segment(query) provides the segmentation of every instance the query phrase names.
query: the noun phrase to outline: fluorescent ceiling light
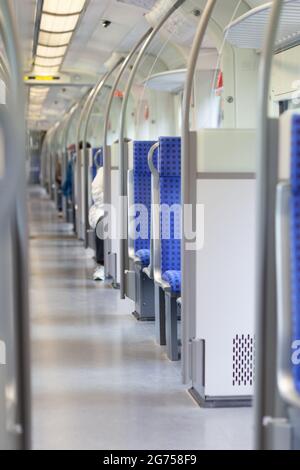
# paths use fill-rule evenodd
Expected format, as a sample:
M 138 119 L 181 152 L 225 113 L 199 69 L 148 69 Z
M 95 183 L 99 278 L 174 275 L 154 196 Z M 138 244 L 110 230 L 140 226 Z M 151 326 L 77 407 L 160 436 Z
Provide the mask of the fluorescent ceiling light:
M 35 61 L 35 65 L 38 66 L 45 67 L 49 67 L 60 66 L 62 62 L 63 57 L 53 58 L 46 58 L 37 56 Z
M 28 109 L 31 114 L 36 114 L 41 112 L 42 108 L 42 106 L 38 105 L 31 104 Z
M 43 7 L 43 11 L 58 14 L 63 14 L 80 13 L 82 10 L 85 4 L 85 0 L 44 0 Z
M 41 97 L 46 96 L 49 90 L 49 87 L 34 87 L 36 88 L 31 87 L 30 92 L 30 96 L 35 97 Z
M 61 46 L 66 46 L 68 45 L 70 41 L 72 36 L 72 32 L 64 33 L 50 33 L 42 31 L 40 31 L 39 38 L 39 43 L 40 45 L 56 47 Z
M 30 103 L 34 105 L 42 105 L 45 100 L 46 96 L 36 97 L 30 95 Z
M 57 47 L 49 47 L 41 45 L 38 45 L 37 48 L 37 56 L 44 57 L 53 58 L 62 57 L 65 55 L 67 48 L 67 46 Z
M 58 16 L 50 14 L 42 13 L 40 28 L 41 30 L 51 32 L 64 32 L 73 31 L 76 27 L 79 17 L 78 13 L 74 15 Z
M 39 32 L 36 50 L 35 67 L 34 71 L 41 74 L 45 74 L 45 69 L 49 69 L 49 73 L 58 73 L 60 68 L 77 25 L 81 14 L 85 6 L 86 0 L 43 0 L 42 13 L 39 26 Z
M 47 86 L 31 86 L 30 88 L 30 92 L 33 94 L 41 94 L 46 93 L 48 92 L 50 88 Z

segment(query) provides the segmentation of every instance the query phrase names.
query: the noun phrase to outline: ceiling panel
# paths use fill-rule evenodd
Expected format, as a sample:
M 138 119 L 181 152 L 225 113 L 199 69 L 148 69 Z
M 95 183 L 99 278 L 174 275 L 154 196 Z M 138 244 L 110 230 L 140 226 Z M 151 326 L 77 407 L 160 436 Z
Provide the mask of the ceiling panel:
M 104 72 L 104 63 L 109 57 L 113 51 L 117 49 L 129 35 L 130 39 L 127 44 L 128 48 L 134 43 L 141 34 L 143 34 L 147 27 L 146 23 L 143 17 L 145 10 L 135 6 L 124 4 L 114 0 L 92 0 L 73 40 L 62 69 L 64 73 L 75 68 L 80 72 L 81 69 L 85 71 L 87 66 L 90 66 L 93 71 Z M 102 19 L 108 20 L 112 23 L 107 29 L 102 26 Z M 137 27 L 141 22 L 141 28 Z
M 32 55 L 34 32 L 35 16 L 37 0 L 15 0 L 15 6 L 21 41 L 20 42 L 22 50 L 22 54 L 24 67 L 25 71 L 30 70 L 32 62 Z
M 153 5 L 156 0 L 89 0 L 87 9 L 80 22 L 71 43 L 62 66 L 62 73 L 78 79 L 80 74 L 91 75 L 91 84 L 105 69 L 104 64 L 111 56 L 114 51 L 125 52 L 131 49 L 138 39 L 142 36 L 149 26 L 144 16 Z M 36 0 L 15 0 L 17 8 L 22 39 L 23 54 L 25 69 L 30 68 L 33 39 Z M 81 87 L 66 87 L 66 91 L 62 91 L 61 87 L 55 87 L 50 90 L 44 106 L 43 114 L 47 114 L 48 118 L 52 122 L 61 117 L 64 113 L 82 94 L 86 90 Z M 184 55 L 188 55 L 188 50 L 182 49 L 183 55 L 178 54 L 178 50 L 170 46 L 163 49 L 161 40 L 157 39 L 150 51 L 155 54 L 161 51 L 161 60 L 169 67 L 174 68 L 184 66 Z M 248 0 L 248 4 L 254 7 L 265 2 L 260 0 Z M 111 21 L 112 25 L 105 29 L 102 25 L 103 19 Z M 189 4 L 201 5 L 206 2 L 200 0 L 190 1 Z M 207 36 L 205 47 L 212 47 L 212 43 Z M 219 3 L 216 12 L 222 11 L 224 16 L 224 8 Z M 226 26 L 227 18 L 222 17 Z M 228 0 L 231 5 L 235 2 Z

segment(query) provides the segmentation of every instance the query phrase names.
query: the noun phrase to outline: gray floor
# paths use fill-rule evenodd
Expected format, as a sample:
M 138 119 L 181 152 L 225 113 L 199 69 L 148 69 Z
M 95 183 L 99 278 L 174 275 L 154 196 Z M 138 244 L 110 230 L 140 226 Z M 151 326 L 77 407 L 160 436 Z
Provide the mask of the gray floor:
M 91 279 L 94 264 L 79 242 L 72 238 L 69 227 L 58 218 L 52 205 L 41 191 L 31 190 L 30 207 L 31 291 L 33 375 L 34 445 L 35 449 L 148 449 L 249 449 L 252 443 L 252 413 L 250 409 L 201 410 L 192 400 L 180 382 L 180 367 L 167 361 L 162 349 L 155 344 L 153 324 L 138 323 L 130 314 L 132 307 L 130 302 L 118 300 L 119 292 L 102 283 L 94 283 Z

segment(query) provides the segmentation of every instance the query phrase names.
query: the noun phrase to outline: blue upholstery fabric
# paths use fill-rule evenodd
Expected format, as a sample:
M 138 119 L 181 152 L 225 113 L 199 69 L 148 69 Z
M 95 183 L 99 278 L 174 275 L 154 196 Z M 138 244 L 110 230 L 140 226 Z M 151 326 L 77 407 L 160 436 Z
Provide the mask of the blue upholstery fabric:
M 180 209 L 181 199 L 181 139 L 177 137 L 163 137 L 159 139 L 160 146 L 159 148 L 158 169 L 160 176 L 160 190 L 161 218 L 161 267 L 163 279 L 169 283 L 174 293 L 179 293 L 181 288 L 181 282 L 178 281 L 181 277 L 181 213 Z M 162 206 L 167 206 L 170 211 L 164 211 Z
M 300 116 L 296 115 L 292 117 L 291 153 L 291 232 L 292 286 L 292 303 L 293 325 L 293 341 L 300 341 Z M 296 387 L 300 394 L 300 365 L 294 365 L 293 367 Z
M 148 154 L 155 141 L 135 141 L 133 144 L 133 161 L 134 183 L 134 205 L 143 205 L 147 211 L 142 211 L 136 210 L 135 217 L 139 219 L 140 223 L 136 231 L 141 233 L 134 241 L 134 250 L 137 257 L 139 257 L 144 266 L 148 266 L 150 263 L 150 249 L 151 227 L 151 173 L 148 164 Z M 154 164 L 157 160 L 157 150 L 154 156 Z M 143 233 L 146 227 L 148 233 Z
M 139 258 L 141 263 L 143 267 L 145 267 L 149 266 L 150 262 L 150 250 L 148 249 L 142 249 L 136 252 L 136 256 Z
M 159 140 L 160 148 L 159 146 L 159 151 L 158 170 L 161 176 L 175 176 L 180 177 L 181 173 L 181 137 L 161 137 Z
M 172 270 L 174 271 L 166 271 L 163 275 L 163 280 L 167 282 L 170 286 L 173 293 L 180 293 L 181 291 L 181 271 L 176 271 Z
M 136 173 L 141 174 L 151 175 L 151 173 L 148 164 L 148 155 L 151 148 L 156 142 L 154 141 L 133 141 L 133 168 Z M 157 150 L 153 156 L 153 160 L 155 167 L 157 164 Z
M 103 167 L 103 148 L 101 147 L 99 148 L 93 148 L 92 151 L 92 163 L 93 161 L 92 170 L 92 178 L 93 180 L 96 176 L 98 168 L 95 164 L 94 159 L 95 156 L 98 151 L 101 150 L 101 153 L 98 155 L 97 160 L 100 165 L 100 167 Z

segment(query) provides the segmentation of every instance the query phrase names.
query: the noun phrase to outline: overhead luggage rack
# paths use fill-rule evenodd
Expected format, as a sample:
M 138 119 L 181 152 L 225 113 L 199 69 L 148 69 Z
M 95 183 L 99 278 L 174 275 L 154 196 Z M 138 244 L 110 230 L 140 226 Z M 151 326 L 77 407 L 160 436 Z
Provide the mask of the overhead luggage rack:
M 147 88 L 155 90 L 160 91 L 175 93 L 183 89 L 187 71 L 186 69 L 179 69 L 177 70 L 166 71 L 160 73 L 154 74 L 147 78 L 143 83 Z
M 266 4 L 251 10 L 234 21 L 227 26 L 224 31 L 227 42 L 238 48 L 253 49 L 261 50 L 262 49 L 272 5 L 269 1 Z M 282 9 L 280 23 L 275 44 L 275 50 L 278 51 L 292 46 L 296 44 L 300 41 L 300 0 L 286 0 Z

